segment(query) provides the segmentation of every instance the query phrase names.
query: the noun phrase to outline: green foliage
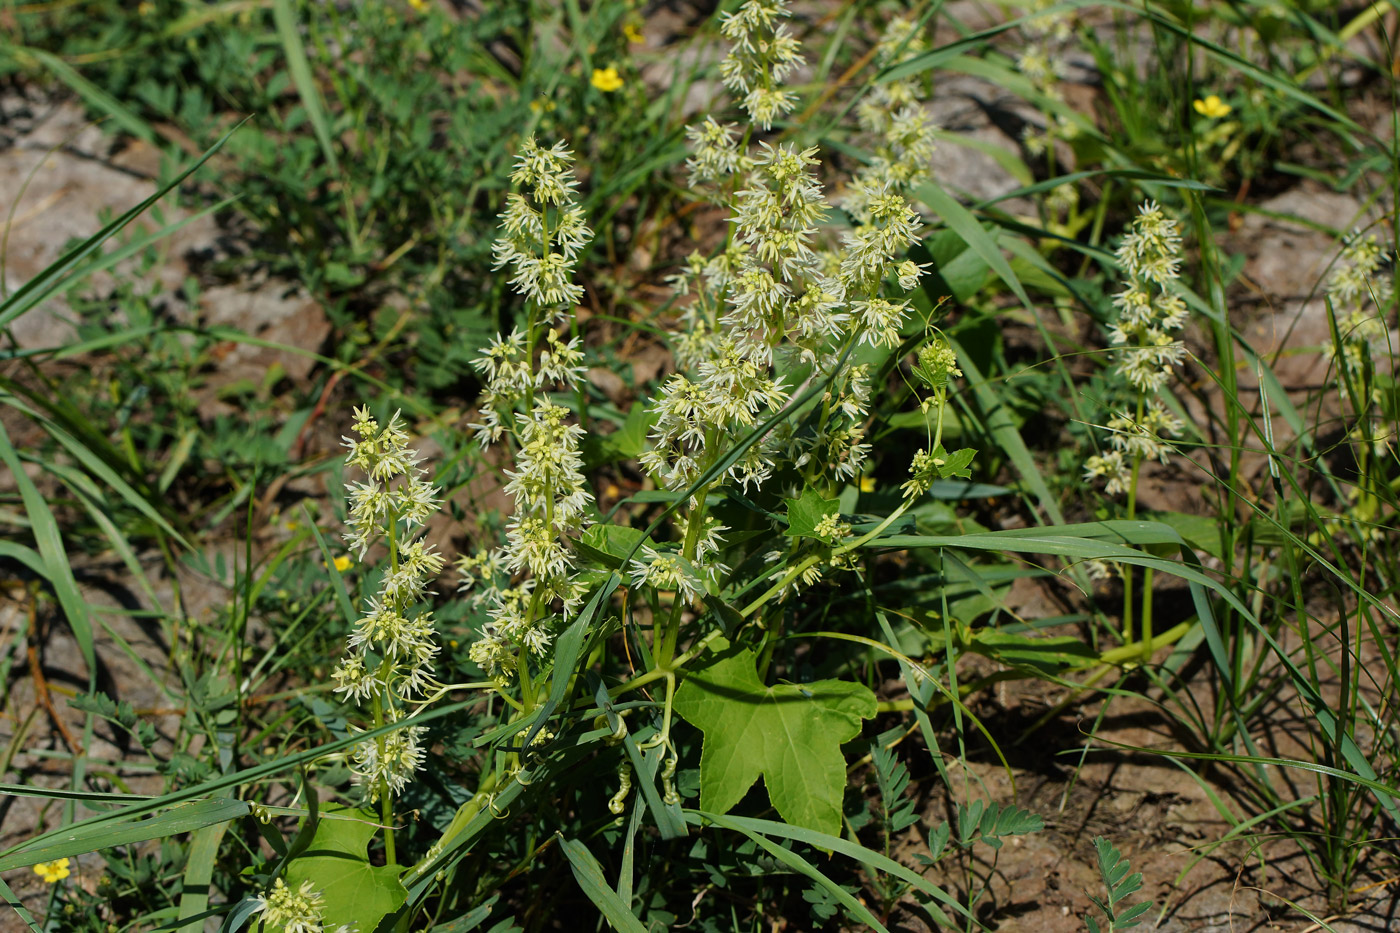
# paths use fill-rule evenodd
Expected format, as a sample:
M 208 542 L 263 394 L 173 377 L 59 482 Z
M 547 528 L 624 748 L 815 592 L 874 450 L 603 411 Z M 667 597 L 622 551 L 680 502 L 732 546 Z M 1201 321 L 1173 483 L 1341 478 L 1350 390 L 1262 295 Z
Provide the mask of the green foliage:
M 101 876 L 19 894 L 31 929 L 255 927 L 277 880 L 325 899 L 324 927 L 521 931 L 605 923 L 617 929 L 757 930 L 808 916 L 816 927 L 978 926 L 992 879 L 1042 818 L 1015 805 L 967 797 L 980 761 L 1111 748 L 1120 698 L 1144 698 L 1182 745 L 1135 750 L 1178 762 L 1231 827 L 1198 854 L 1264 830 L 1296 847 L 1333 911 L 1395 859 L 1379 838 L 1399 799 L 1392 597 L 1399 564 L 1394 372 L 1394 126 L 1395 74 L 1358 39 L 1387 27 L 1381 11 L 1294 0 L 1246 15 L 1223 3 L 1008 10 L 1006 21 L 971 31 L 946 6 L 846 5 L 777 22 L 742 3 L 690 24 L 638 3 L 242 3 L 101 2 L 7 9 L 0 68 L 20 104 L 67 92 L 123 147 L 161 156 L 155 191 L 0 299 L 0 327 L 37 313 L 69 316 L 77 336 L 65 346 L 1 350 L 0 563 L 19 583 L 0 676 L 47 675 L 56 712 L 12 691 L 6 766 L 70 767 L 62 783 L 24 779 L 5 792 L 41 798 L 50 830 L 0 853 L 6 871 L 64 857 Z M 1339 239 L 1336 262 L 1317 281 L 1324 345 L 1252 345 L 1256 269 L 1230 232 L 1261 218 Z M 271 347 L 257 335 L 200 323 L 207 289 L 256 276 L 309 294 L 333 325 L 299 380 L 278 366 L 233 383 L 220 370 L 231 346 Z M 436 513 L 425 536 L 333 453 L 356 405 L 402 433 L 379 452 L 421 461 Z M 992 84 L 1017 114 L 1006 145 L 921 126 L 922 103 L 949 75 Z M 1143 877 L 1102 837 L 1092 843 L 1106 892 L 1085 922 L 1093 933 L 1141 925 Z M 1277 194 L 1302 177 L 1356 201 L 1356 235 L 1297 217 Z M 220 224 L 217 255 L 190 256 L 178 292 L 162 287 L 165 239 L 207 216 Z M 995 194 L 969 196 L 936 167 L 958 150 L 996 163 Z M 355 519 L 393 514 L 384 538 L 344 553 L 345 481 Z M 1180 255 L 1144 274 L 1140 204 Z M 366 703 L 343 664 L 348 641 L 390 689 Z M 572 150 L 566 197 L 539 187 L 556 141 Z M 565 252 L 570 300 L 545 300 L 538 273 Z M 5 249 L 40 228 L 21 186 Z M 1147 384 L 1123 376 L 1132 351 L 1171 358 Z M 947 889 L 903 863 L 920 835 Z M 1265 757 L 1285 701 L 1294 758 Z M 1315 350 L 1327 372 L 1301 388 L 1286 372 Z M 802 87 L 782 82 L 796 41 L 807 45 Z M 428 539 L 460 573 L 421 574 Z M 920 827 L 925 801 L 947 799 L 952 820 Z M 747 35 L 748 51 L 721 69 L 711 51 Z M 123 757 L 84 750 L 114 724 Z M 78 726 L 39 749 L 53 712 Z M 502 429 L 489 451 L 474 436 L 492 414 Z M 987 692 L 1021 680 L 1010 710 Z M 492 253 L 506 208 L 512 248 Z M 1092 109 L 1061 85 L 1090 81 Z
M 93 713 L 121 727 L 133 736 L 146 751 L 152 750 L 159 738 L 154 726 L 148 721 L 139 716 L 128 700 L 117 701 L 105 694 L 92 694 L 78 695 L 69 699 L 69 705 L 77 710 Z
M 1120 903 L 1141 890 L 1143 878 L 1140 872 L 1129 873 L 1130 867 L 1129 863 L 1112 843 L 1104 837 L 1094 837 L 1093 844 L 1097 857 L 1097 866 L 1108 897 L 1102 899 L 1091 895 L 1091 899 L 1105 915 L 1108 923 L 1107 928 L 1101 928 L 1095 917 L 1086 914 L 1085 921 L 1091 933 L 1100 933 L 1101 929 L 1110 933 L 1131 928 L 1143 922 L 1143 916 L 1154 906 L 1150 901 L 1129 905 Z
M 916 802 L 913 798 L 905 796 L 910 780 L 908 769 L 898 758 L 893 748 L 887 747 L 879 741 L 871 744 L 871 754 L 880 796 L 884 824 L 887 835 L 898 833 L 917 822 L 919 818 L 915 810 Z
M 408 894 L 399 878 L 400 870 L 396 865 L 373 865 L 369 859 L 368 846 L 378 832 L 374 814 L 369 811 L 325 808 L 306 849 L 291 860 L 286 872 L 286 884 L 293 889 L 308 881 L 324 896 L 323 922 L 332 928 L 342 924 L 358 923 L 362 928 L 374 929 L 382 919 L 404 904 Z
M 788 506 L 787 510 L 788 526 L 784 534 L 794 537 L 808 537 L 821 539 L 826 537 L 817 530 L 823 519 L 828 519 L 839 514 L 840 505 L 838 500 L 824 498 L 816 491 L 810 488 L 804 488 L 801 497 L 786 500 Z
M 701 807 L 724 814 L 737 804 L 761 776 L 774 807 L 789 823 L 832 834 L 839 832 L 845 781 L 845 761 L 839 746 L 859 734 L 862 720 L 876 715 L 876 697 L 863 685 L 833 680 L 765 686 L 755 671 L 757 655 L 750 650 L 730 645 L 722 638 L 714 640 L 714 660 L 690 673 L 675 698 L 675 711 L 705 733 L 700 769 Z
M 967 847 L 979 842 L 995 849 L 1001 848 L 1003 837 L 1021 835 L 1042 831 L 1045 826 L 1041 817 L 1013 805 L 1000 805 L 994 802 L 976 800 L 969 804 L 958 804 L 957 822 L 960 841 L 963 846 Z

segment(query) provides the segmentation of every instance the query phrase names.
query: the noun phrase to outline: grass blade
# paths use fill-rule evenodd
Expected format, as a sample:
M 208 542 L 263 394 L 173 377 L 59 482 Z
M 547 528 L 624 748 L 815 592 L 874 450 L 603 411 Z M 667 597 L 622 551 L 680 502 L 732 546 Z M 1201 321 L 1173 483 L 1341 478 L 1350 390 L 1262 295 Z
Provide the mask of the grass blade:
M 44 562 L 48 579 L 63 610 L 88 670 L 89 691 L 95 686 L 97 672 L 94 639 L 89 607 L 78 591 L 64 542 L 53 514 L 40 492 L 26 473 L 5 429 L 0 424 L 0 458 L 10 470 L 24 502 L 39 554 Z
M 873 929 L 885 933 L 889 932 L 868 909 L 804 858 L 792 851 L 776 844 L 764 834 L 749 828 L 733 818 L 701 811 L 687 811 L 715 824 L 742 834 L 757 844 L 779 861 L 808 878 L 827 891 L 847 909 L 849 915 Z M 840 841 L 833 837 L 823 834 L 815 834 L 834 841 Z
M 583 843 L 565 838 L 562 834 L 556 833 L 560 847 L 569 861 L 575 878 L 582 890 L 599 909 L 614 928 L 625 933 L 647 933 L 647 929 L 633 914 L 630 908 L 605 880 L 601 867 L 595 858 Z
M 85 78 L 67 63 L 46 51 L 34 48 L 14 46 L 4 43 L 5 50 L 12 59 L 23 62 L 26 58 L 32 58 L 70 88 L 91 107 L 108 115 L 112 121 L 126 131 L 148 143 L 155 144 L 157 137 L 150 124 L 139 117 L 116 99 Z
M 0 303 L 0 328 L 7 326 L 15 319 L 49 297 L 71 286 L 66 280 L 70 274 L 81 278 L 83 271 L 74 272 L 75 267 L 104 243 L 157 203 L 200 168 L 246 121 L 240 121 L 211 146 L 199 159 L 149 197 L 116 218 L 90 237 L 70 250 L 31 279 Z
M 209 888 L 220 843 L 228 827 L 228 822 L 219 822 L 202 827 L 193 833 L 180 897 L 178 919 L 190 921 L 179 927 L 179 933 L 201 933 L 204 927 L 203 916 L 208 911 Z
M 819 848 L 837 852 L 862 862 L 867 868 L 893 875 L 948 906 L 968 919 L 972 918 L 971 912 L 951 896 L 919 874 L 892 859 L 845 839 L 806 828 L 775 821 L 729 815 L 718 816 L 704 811 L 686 810 L 687 819 L 697 824 L 703 819 L 733 828 L 788 838 Z M 939 922 L 951 927 L 955 924 L 935 909 L 933 916 Z
M 0 860 L 0 871 L 6 871 L 38 863 L 132 843 L 161 838 L 236 819 L 251 811 L 248 802 L 231 798 L 213 798 L 179 805 L 160 815 L 133 821 L 64 827 L 58 838 L 33 840 L 7 852 Z

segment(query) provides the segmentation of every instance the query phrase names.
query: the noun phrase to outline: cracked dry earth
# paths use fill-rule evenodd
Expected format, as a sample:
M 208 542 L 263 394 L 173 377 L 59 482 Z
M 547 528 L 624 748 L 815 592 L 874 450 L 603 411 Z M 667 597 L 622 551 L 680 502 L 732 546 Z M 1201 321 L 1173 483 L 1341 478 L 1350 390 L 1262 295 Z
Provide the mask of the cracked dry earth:
M 1009 841 L 993 861 L 964 866 L 989 883 L 984 920 L 996 929 L 1056 933 L 1081 930 L 1099 884 L 1090 840 L 1106 835 L 1144 876 L 1143 893 L 1157 904 L 1143 928 L 1180 933 L 1216 933 L 1314 928 L 1291 904 L 1325 915 L 1317 880 L 1294 843 L 1266 832 L 1244 833 L 1220 845 L 1230 828 L 1212 798 L 1220 799 L 1242 816 L 1227 773 L 1206 768 L 1196 778 L 1165 758 L 1110 747 L 1182 747 L 1165 714 L 1146 700 L 1082 695 L 1021 744 L 1014 739 L 1063 695 L 1043 684 L 1020 680 L 979 697 L 975 711 L 1009 755 L 1010 777 L 987 747 L 969 747 L 968 777 L 989 800 L 1014 801 L 1046 818 L 1046 831 Z M 55 259 L 69 238 L 90 234 L 102 209 L 123 210 L 149 193 L 161 155 L 140 142 L 114 145 L 69 102 L 14 98 L 0 101 L 0 216 L 9 218 L 5 272 L 11 290 Z M 1348 229 L 1368 215 L 1361 202 L 1302 180 L 1269 197 L 1224 243 L 1247 260 L 1231 301 L 1243 330 L 1261 352 L 1279 351 L 1277 374 L 1300 403 L 1325 377 L 1327 324 L 1318 288 L 1335 253 L 1335 241 L 1310 225 Z M 88 674 L 71 634 L 57 617 L 34 619 L 24 585 L 0 580 L 0 639 L 10 647 L 0 728 L 0 747 L 11 750 L 5 782 L 51 787 L 68 786 L 65 753 L 82 748 L 93 761 L 97 784 L 138 793 L 159 787 L 125 743 L 101 726 L 85 742 L 82 718 L 65 699 L 86 689 Z M 198 307 L 182 306 L 175 296 L 168 311 L 174 319 L 232 326 L 274 342 L 314 352 L 330 331 L 316 302 L 285 283 L 249 280 L 202 289 Z M 172 649 L 162 632 L 128 613 L 100 613 L 97 683 L 145 714 L 168 743 L 180 714 L 142 668 L 162 676 Z M 992 85 L 964 76 L 941 82 L 932 107 L 948 131 L 1014 150 L 1018 144 L 1003 113 L 1016 105 Z M 943 145 L 936 170 L 950 188 L 983 199 L 1013 190 L 1017 183 L 986 153 L 963 145 Z M 205 217 L 169 239 L 158 273 L 172 296 L 200 258 L 223 253 L 227 232 Z M 202 411 L 218 414 L 217 385 L 256 376 L 276 362 L 294 379 L 305 378 L 312 364 L 299 354 L 231 344 Z M 139 608 L 150 598 L 136 591 L 117 560 L 89 560 L 76 565 L 82 594 L 95 606 Z M 1310 758 L 1296 698 L 1282 690 L 1254 737 L 1274 754 Z M 59 821 L 61 808 L 31 797 L 0 795 L 0 848 L 8 847 Z M 1400 929 L 1396 885 L 1379 884 L 1357 897 L 1351 913 L 1330 923 L 1344 933 Z M 22 348 L 61 346 L 74 332 L 62 302 L 32 312 L 14 324 L 13 335 Z M 1200 508 L 1200 479 L 1188 470 L 1172 469 L 1152 476 L 1143 505 L 1189 512 Z M 1015 587 L 1007 607 L 1027 619 L 1061 614 L 1080 596 L 1045 583 Z M 179 581 L 187 614 L 210 613 L 228 597 L 219 583 L 192 574 Z M 44 904 L 43 883 L 23 869 L 5 876 L 19 898 L 32 908 Z M 948 800 L 929 790 L 920 828 L 948 818 Z M 38 442 L 6 409 L 0 415 L 18 447 Z M 1297 775 L 1275 773 L 1284 797 L 1313 792 Z M 79 858 L 74 882 L 94 886 L 100 861 Z M 895 908 L 891 929 L 924 929 L 917 913 Z M 968 875 L 952 871 L 936 879 L 952 891 L 966 884 Z M 912 833 L 899 854 L 908 865 L 921 847 Z M 14 914 L 0 912 L 0 931 L 23 928 Z M 1091 729 L 1099 750 L 1079 756 Z M 916 771 L 916 785 L 932 789 L 936 779 Z M 170 582 L 153 595 L 169 606 Z M 14 643 L 16 633 L 36 630 L 43 635 Z M 1199 671 L 1191 689 L 1207 691 Z M 1220 404 L 1206 393 L 1196 405 Z

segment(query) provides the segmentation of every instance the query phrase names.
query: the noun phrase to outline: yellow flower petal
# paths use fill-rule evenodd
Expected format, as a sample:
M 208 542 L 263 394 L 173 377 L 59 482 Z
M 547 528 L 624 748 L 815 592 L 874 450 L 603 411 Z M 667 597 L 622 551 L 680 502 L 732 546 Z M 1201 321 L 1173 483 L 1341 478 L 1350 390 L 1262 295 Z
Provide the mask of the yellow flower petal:
M 335 558 L 334 564 L 336 570 L 342 573 L 346 572 L 351 567 L 352 563 L 351 559 L 347 555 L 342 555 Z
M 641 44 L 645 42 L 645 37 L 638 26 L 634 23 L 626 23 L 623 28 L 624 35 L 629 43 L 634 44 Z
M 1196 112 L 1211 119 L 1216 119 L 1226 116 L 1232 111 L 1232 107 L 1226 103 L 1217 95 L 1212 94 L 1202 99 L 1198 99 L 1193 102 L 1193 107 Z
M 591 84 L 599 90 L 608 93 L 618 90 L 622 87 L 623 82 L 615 67 L 611 66 L 605 69 L 594 69 L 591 78 Z
M 862 476 L 859 481 L 859 490 L 863 493 L 867 493 L 875 491 L 876 487 L 876 479 L 872 476 Z
M 50 862 L 37 863 L 33 867 L 34 872 L 39 875 L 45 883 L 53 884 L 70 876 L 69 858 L 61 858 Z

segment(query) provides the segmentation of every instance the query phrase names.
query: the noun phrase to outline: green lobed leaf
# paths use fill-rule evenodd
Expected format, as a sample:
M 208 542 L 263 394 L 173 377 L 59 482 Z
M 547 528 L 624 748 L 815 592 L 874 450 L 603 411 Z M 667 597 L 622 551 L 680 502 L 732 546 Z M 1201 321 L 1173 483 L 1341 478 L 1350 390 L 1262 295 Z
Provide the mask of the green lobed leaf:
M 377 830 L 377 821 L 368 811 L 342 810 L 322 818 L 305 853 L 291 861 L 284 882 L 294 889 L 308 880 L 323 895 L 322 920 L 325 929 L 334 929 L 343 924 L 357 924 L 357 930 L 372 931 L 384 917 L 396 910 L 406 901 L 408 893 L 400 878 L 401 869 L 395 865 L 374 866 L 368 860 L 367 849 Z
M 835 680 L 765 687 L 757 675 L 754 651 L 732 648 L 724 638 L 715 639 L 716 657 L 708 667 L 690 672 L 675 697 L 674 711 L 704 732 L 700 772 L 702 809 L 724 814 L 737 804 L 761 775 L 775 809 L 789 823 L 834 835 L 840 832 L 846 769 L 840 745 L 860 734 L 861 720 L 875 717 L 877 706 L 873 693 L 863 685 Z
M 622 568 L 630 557 L 643 546 L 655 544 L 644 531 L 623 525 L 609 524 L 594 524 L 585 529 L 576 546 L 581 555 L 600 566 L 615 570 Z
M 945 480 L 956 478 L 971 479 L 970 465 L 978 451 L 971 448 L 965 448 L 949 453 L 939 444 L 934 456 L 944 461 L 936 465 L 940 477 Z
M 835 499 L 826 499 L 810 487 L 804 487 L 800 497 L 785 500 L 787 504 L 788 526 L 784 532 L 784 536 L 805 537 L 821 537 L 815 530 L 822 520 L 839 512 L 839 502 Z

